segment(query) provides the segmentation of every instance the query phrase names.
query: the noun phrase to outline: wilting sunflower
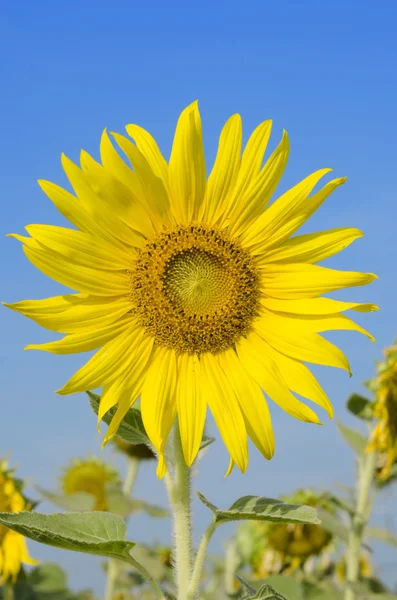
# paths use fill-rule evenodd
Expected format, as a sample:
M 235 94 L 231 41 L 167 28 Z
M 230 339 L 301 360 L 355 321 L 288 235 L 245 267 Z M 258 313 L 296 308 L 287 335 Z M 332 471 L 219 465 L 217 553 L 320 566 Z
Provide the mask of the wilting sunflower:
M 62 340 L 27 347 L 62 354 L 99 350 L 58 392 L 68 394 L 103 387 L 99 419 L 114 405 L 118 407 L 105 439 L 112 438 L 129 407 L 140 397 L 145 428 L 159 455 L 158 475 L 165 474 L 164 452 L 166 440 L 177 415 L 185 460 L 191 466 L 199 449 L 208 405 L 234 463 L 244 472 L 248 463 L 247 433 L 268 460 L 274 453 L 274 440 L 269 410 L 263 392 L 295 418 L 312 423 L 321 422 L 313 410 L 294 396 L 293 391 L 333 413 L 329 400 L 304 362 L 338 367 L 351 372 L 345 355 L 320 334 L 327 330 L 348 329 L 368 333 L 342 313 L 348 309 L 364 312 L 375 310 L 374 305 L 320 298 L 322 293 L 370 283 L 376 275 L 330 269 L 314 264 L 337 253 L 363 234 L 355 227 L 291 237 L 345 178 L 334 179 L 310 196 L 315 187 L 331 169 L 322 169 L 306 177 L 268 206 L 287 163 L 289 148 L 287 133 L 262 167 L 272 123 L 266 120 L 253 131 L 242 153 L 242 128 L 240 115 L 232 115 L 222 130 L 215 162 L 207 182 L 200 115 L 196 101 L 179 116 L 169 162 L 165 160 L 151 134 L 137 125 L 126 126 L 131 140 L 117 133 L 112 136 L 131 164 L 132 170 L 122 159 L 104 131 L 100 146 L 101 164 L 83 151 L 79 167 L 63 155 L 62 163 L 75 195 L 48 181 L 39 181 L 42 188 L 75 229 L 33 224 L 26 228 L 30 238 L 17 235 L 29 260 L 45 274 L 79 292 L 41 300 L 19 302 L 9 306 L 49 329 L 67 334 Z
M 0 583 L 3 584 L 8 580 L 15 581 L 21 569 L 21 563 L 33 565 L 38 562 L 29 556 L 24 536 L 9 529 L 3 525 L 0 525 Z M 0 512 L 10 512 L 15 513 L 23 511 L 29 511 L 31 508 L 21 493 L 21 482 L 14 479 L 13 473 L 8 467 L 6 461 L 0 461 Z
M 332 535 L 319 525 L 305 524 L 288 524 L 253 521 L 240 526 L 237 536 L 237 544 L 244 561 L 252 567 L 254 577 L 261 579 L 269 575 L 284 572 L 292 572 L 303 567 L 308 559 L 320 556 L 324 557 L 332 540 Z M 293 504 L 303 504 L 317 508 L 322 507 L 332 511 L 331 506 L 323 496 L 309 489 L 299 490 L 290 496 L 282 497 L 284 501 Z
M 379 451 L 378 467 L 376 475 L 380 482 L 386 482 L 391 475 L 391 470 L 397 459 L 397 346 L 395 345 L 385 350 L 385 360 L 378 364 L 378 371 L 377 375 L 370 383 L 375 392 L 376 396 L 374 414 L 378 421 L 373 432 L 368 449 L 370 451 Z
M 73 494 L 77 492 L 85 492 L 92 495 L 96 500 L 92 510 L 101 511 L 109 511 L 106 496 L 106 488 L 108 484 L 119 484 L 119 479 L 117 471 L 100 459 L 94 457 L 86 459 L 74 459 L 71 464 L 65 469 L 61 480 L 63 491 L 66 495 Z

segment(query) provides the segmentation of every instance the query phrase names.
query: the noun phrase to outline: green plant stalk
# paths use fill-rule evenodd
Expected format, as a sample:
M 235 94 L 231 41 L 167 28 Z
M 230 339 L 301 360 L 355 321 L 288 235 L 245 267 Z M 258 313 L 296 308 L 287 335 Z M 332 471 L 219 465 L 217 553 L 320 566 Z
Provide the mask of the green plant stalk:
M 178 600 L 187 600 L 187 596 L 192 568 L 192 530 L 191 507 L 191 470 L 186 464 L 184 459 L 178 423 L 176 421 L 173 432 L 174 470 L 173 479 L 167 472 L 165 480 L 174 521 L 174 558 L 175 578 L 177 589 L 177 596 Z
M 13 584 L 9 581 L 5 583 L 3 588 L 4 592 L 4 600 L 14 600 L 14 591 Z
M 108 563 L 107 575 L 106 576 L 105 600 L 111 600 L 113 597 L 116 584 L 119 572 L 119 562 L 115 559 L 110 559 Z M 139 468 L 139 460 L 134 457 L 127 457 L 127 467 L 126 476 L 123 485 L 123 492 L 128 495 L 130 495 L 136 480 Z
M 355 514 L 351 520 L 346 562 L 347 566 L 346 572 L 347 578 L 347 586 L 345 592 L 344 600 L 356 600 L 356 595 L 352 586 L 359 580 L 360 558 L 361 549 L 364 531 L 369 519 L 367 508 L 368 503 L 375 470 L 377 455 L 375 451 L 367 454 L 359 460 L 358 479 L 358 485 Z
M 199 547 L 196 557 L 192 575 L 187 593 L 186 600 L 196 600 L 198 597 L 205 559 L 209 543 L 216 528 L 215 519 L 209 526 L 204 534 Z

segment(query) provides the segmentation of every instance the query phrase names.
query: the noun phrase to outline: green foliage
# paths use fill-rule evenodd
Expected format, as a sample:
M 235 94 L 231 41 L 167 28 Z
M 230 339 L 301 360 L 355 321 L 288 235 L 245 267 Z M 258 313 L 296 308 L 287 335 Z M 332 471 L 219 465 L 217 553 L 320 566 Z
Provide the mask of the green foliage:
M 163 518 L 171 516 L 169 510 L 146 502 L 126 494 L 122 490 L 119 486 L 113 484 L 109 484 L 106 489 L 106 497 L 109 509 L 110 512 L 118 515 L 124 518 L 136 513 L 143 512 L 152 517 L 159 518 Z
M 359 433 L 342 424 L 343 423 L 338 423 L 337 425 L 340 432 L 342 436 L 345 441 L 354 451 L 357 455 L 362 456 L 365 454 L 366 448 L 368 444 L 368 440 L 363 436 Z
M 135 544 L 125 540 L 126 524 L 120 517 L 104 512 L 57 514 L 46 515 L 33 512 L 23 512 L 19 513 L 0 513 L 0 524 L 5 526 L 35 541 L 60 548 L 115 558 L 129 562 L 131 558 L 130 551 Z
M 285 523 L 302 523 L 321 524 L 315 509 L 310 506 L 290 504 L 274 499 L 255 496 L 246 496 L 239 499 L 227 510 L 221 510 L 207 500 L 201 493 L 197 492 L 199 499 L 212 511 L 216 524 L 227 522 L 241 520 L 252 520 L 267 521 Z
M 151 450 L 155 451 L 146 432 L 143 422 L 140 410 L 136 408 L 130 408 L 127 412 L 120 424 L 117 434 L 120 438 L 129 443 L 134 444 L 146 444 Z M 95 414 L 98 414 L 100 400 L 100 396 L 87 390 L 87 394 L 89 398 L 90 405 Z M 113 407 L 105 414 L 102 420 L 109 425 L 117 409 L 116 407 Z M 201 444 L 200 449 L 207 447 L 215 441 L 215 439 L 204 435 Z
M 41 496 L 62 508 L 68 511 L 76 512 L 91 511 L 93 508 L 96 500 L 93 495 L 86 492 L 77 492 L 68 495 L 56 494 L 48 491 L 38 486 L 36 486 L 37 491 L 41 494 Z
M 55 564 L 51 563 L 43 563 L 36 567 L 28 574 L 21 573 L 20 578 L 13 587 L 13 592 L 14 600 L 93 600 L 93 594 L 89 591 L 84 591 L 76 593 L 69 590 L 66 575 L 62 568 Z M 4 597 L 3 589 L 0 589 L 0 599 Z
M 145 430 L 140 410 L 134 408 L 130 408 L 124 417 L 117 432 L 117 435 L 124 440 L 132 444 L 145 444 L 153 450 L 154 449 Z M 90 405 L 95 414 L 98 414 L 100 399 L 99 395 L 88 391 L 87 393 L 89 397 Z M 102 420 L 109 425 L 116 411 L 116 407 L 113 407 L 105 414 Z
M 354 393 L 348 398 L 346 406 L 349 411 L 357 417 L 363 420 L 367 421 L 371 421 L 373 418 L 374 403 L 370 400 L 364 397 L 359 394 Z
M 392 546 L 397 547 L 397 538 L 389 531 L 380 527 L 374 526 L 368 526 L 365 530 L 366 537 L 372 539 L 383 542 Z

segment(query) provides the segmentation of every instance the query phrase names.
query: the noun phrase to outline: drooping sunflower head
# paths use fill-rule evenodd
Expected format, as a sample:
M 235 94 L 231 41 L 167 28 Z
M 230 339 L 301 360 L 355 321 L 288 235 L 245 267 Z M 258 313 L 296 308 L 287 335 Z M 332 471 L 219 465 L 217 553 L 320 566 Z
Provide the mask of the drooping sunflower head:
M 243 472 L 248 465 L 248 435 L 268 460 L 274 453 L 274 439 L 266 397 L 270 398 L 297 419 L 319 424 L 316 413 L 293 394 L 301 395 L 333 415 L 329 400 L 305 363 L 333 366 L 351 371 L 345 355 L 320 334 L 333 329 L 355 330 L 372 336 L 342 313 L 349 309 L 366 312 L 377 309 L 373 305 L 339 301 L 319 296 L 330 291 L 370 283 L 375 275 L 330 269 L 315 264 L 339 252 L 363 234 L 353 227 L 291 237 L 346 178 L 335 178 L 316 190 L 316 186 L 331 169 L 317 170 L 269 204 L 285 168 L 290 150 L 287 133 L 263 164 L 272 124 L 266 120 L 253 131 L 243 150 L 241 116 L 233 115 L 222 128 L 215 162 L 207 180 L 200 114 L 196 102 L 186 108 L 179 117 L 169 161 L 164 158 L 151 134 L 137 125 L 126 126 L 129 137 L 111 134 L 130 165 L 122 159 L 105 130 L 100 143 L 101 163 L 82 152 L 79 166 L 63 156 L 61 161 L 75 194 L 44 180 L 39 185 L 75 228 L 34 225 L 26 227 L 29 237 L 18 236 L 30 261 L 44 273 L 78 292 L 47 299 L 19 302 L 9 306 L 49 329 L 66 335 L 61 340 L 27 347 L 61 354 L 99 350 L 59 391 L 62 395 L 103 387 L 99 419 L 112 407 L 118 406 L 104 440 L 114 436 L 126 412 L 140 396 L 145 428 L 159 456 L 158 475 L 165 474 L 164 449 L 171 428 L 177 417 L 186 464 L 192 465 L 200 446 L 208 405 L 232 459 Z
M 3 525 L 0 525 L 0 583 L 3 584 L 8 580 L 15 581 L 21 569 L 21 563 L 30 564 L 30 566 L 38 562 L 29 556 L 25 540 L 23 536 L 9 529 Z M 13 471 L 8 468 L 7 460 L 0 460 L 0 512 L 14 512 L 29 511 L 31 508 L 22 494 L 22 482 L 14 478 Z
M 95 457 L 85 459 L 74 459 L 70 465 L 64 471 L 61 481 L 63 492 L 67 495 L 73 494 L 77 492 L 85 492 L 92 495 L 95 499 L 93 510 L 102 511 L 108 511 L 108 506 L 106 496 L 106 489 L 108 484 L 118 484 L 120 481 L 117 471 L 112 467 L 103 461 Z
M 332 540 L 332 535 L 319 525 L 303 524 L 287 524 L 260 522 L 255 521 L 242 525 L 239 529 L 237 538 L 239 549 L 242 555 L 251 566 L 255 577 L 262 578 L 286 569 L 292 571 L 303 566 L 307 559 L 320 555 L 325 552 Z M 324 507 L 330 508 L 323 496 L 310 489 L 299 490 L 290 496 L 282 497 L 284 501 L 293 504 L 304 504 L 315 508 Z
M 378 372 L 376 378 L 371 381 L 371 387 L 374 389 L 376 396 L 374 415 L 378 420 L 372 435 L 369 446 L 369 451 L 375 450 L 379 452 L 379 468 L 376 472 L 378 479 L 382 482 L 386 482 L 391 474 L 391 470 L 397 459 L 397 346 L 395 345 L 385 350 L 385 360 L 379 363 L 377 367 Z

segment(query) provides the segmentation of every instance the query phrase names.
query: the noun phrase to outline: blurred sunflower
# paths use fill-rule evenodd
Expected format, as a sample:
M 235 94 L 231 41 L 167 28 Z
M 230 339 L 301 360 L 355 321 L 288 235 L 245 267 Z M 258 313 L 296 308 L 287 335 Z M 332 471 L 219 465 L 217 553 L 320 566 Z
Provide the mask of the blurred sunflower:
M 100 511 L 109 511 L 106 496 L 106 488 L 109 483 L 119 484 L 120 482 L 117 471 L 103 461 L 95 457 L 85 459 L 74 459 L 68 467 L 64 469 L 64 473 L 61 479 L 62 489 L 66 496 L 78 492 L 85 492 L 92 495 L 95 499 L 93 510 Z
M 250 565 L 253 571 L 253 576 L 258 579 L 282 572 L 292 572 L 303 567 L 309 558 L 319 556 L 326 552 L 332 540 L 332 535 L 319 525 L 270 523 L 254 521 L 242 525 L 239 529 L 237 537 L 238 547 L 244 561 Z M 293 504 L 303 504 L 315 507 L 330 507 L 325 499 L 308 488 L 307 490 L 299 490 L 291 496 L 282 499 Z
M 343 228 L 291 237 L 346 178 L 336 178 L 309 195 L 330 169 L 321 169 L 306 177 L 268 206 L 285 168 L 289 152 L 287 133 L 262 167 L 271 129 L 271 121 L 264 121 L 251 134 L 242 152 L 242 127 L 240 115 L 232 115 L 221 132 L 216 160 L 207 181 L 199 108 L 196 101 L 180 114 L 168 164 L 151 134 L 137 125 L 126 126 L 131 140 L 116 133 L 112 136 L 133 167 L 128 168 L 104 131 L 100 146 L 101 164 L 82 150 L 79 167 L 63 155 L 62 163 L 75 195 L 48 181 L 39 181 L 43 190 L 76 229 L 43 225 L 27 225 L 28 238 L 17 235 L 29 260 L 45 274 L 78 292 L 42 300 L 22 301 L 8 306 L 49 329 L 67 334 L 62 340 L 27 347 L 62 354 L 99 350 L 58 392 L 68 394 L 103 387 L 99 419 L 113 406 L 118 405 L 104 441 L 113 437 L 129 407 L 141 396 L 141 409 L 146 430 L 159 455 L 158 476 L 165 474 L 164 446 L 177 415 L 186 464 L 192 465 L 200 446 L 208 405 L 231 457 L 229 472 L 235 462 L 244 473 L 248 464 L 247 434 L 268 460 L 274 454 L 274 436 L 264 392 L 292 416 L 305 422 L 320 423 L 318 416 L 291 392 L 297 393 L 332 413 L 330 402 L 304 362 L 337 367 L 350 372 L 349 362 L 342 352 L 319 334 L 329 330 L 355 330 L 373 337 L 342 313 L 350 308 L 363 313 L 377 309 L 374 305 L 320 298 L 323 293 L 369 283 L 376 278 L 374 274 L 338 271 L 314 264 L 335 254 L 363 235 L 357 228 Z
M 366 579 L 371 577 L 373 573 L 373 568 L 368 554 L 364 553 L 360 555 L 359 568 L 359 574 L 360 578 Z M 345 556 L 336 564 L 335 572 L 336 576 L 340 583 L 344 583 L 346 580 L 346 573 L 347 569 Z
M 375 391 L 376 397 L 375 401 L 374 414 L 378 421 L 372 434 L 368 448 L 369 451 L 379 451 L 379 458 L 376 472 L 376 476 L 380 482 L 385 482 L 390 478 L 392 468 L 397 460 L 397 346 L 395 345 L 385 350 L 385 360 L 379 363 L 377 376 L 370 382 L 371 388 Z
M 33 559 L 29 555 L 24 537 L 0 524 L 0 583 L 3 584 L 8 580 L 15 582 L 20 571 L 22 563 L 33 565 L 39 562 Z M 31 507 L 21 493 L 22 489 L 22 483 L 13 477 L 13 471 L 9 469 L 6 461 L 0 461 L 0 512 L 10 512 L 14 513 L 31 510 Z

